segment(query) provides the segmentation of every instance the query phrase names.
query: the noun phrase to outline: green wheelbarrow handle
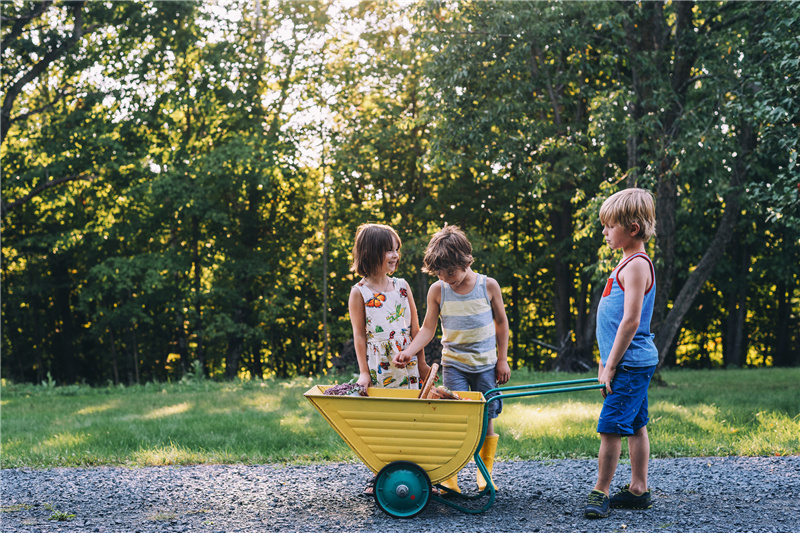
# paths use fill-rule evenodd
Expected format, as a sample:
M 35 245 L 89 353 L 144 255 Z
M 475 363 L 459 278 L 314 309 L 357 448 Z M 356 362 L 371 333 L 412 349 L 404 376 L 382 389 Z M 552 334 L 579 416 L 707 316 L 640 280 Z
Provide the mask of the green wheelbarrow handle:
M 495 388 L 485 392 L 484 396 L 497 392 L 497 394 L 486 400 L 486 405 L 493 401 L 537 395 L 579 391 L 600 389 L 605 386 L 599 383 L 598 379 L 590 378 L 586 379 Z M 489 410 L 485 408 L 482 432 L 478 446 L 474 453 L 474 458 L 477 468 L 488 482 L 485 489 L 473 496 L 459 495 L 463 498 L 470 499 L 478 499 L 485 495 L 489 496 L 488 501 L 481 507 L 476 509 L 463 507 L 454 502 L 435 495 L 431 495 L 432 499 L 469 514 L 476 514 L 484 512 L 489 509 L 495 500 L 496 492 L 488 470 L 479 454 L 485 440 L 488 428 Z M 521 392 L 510 392 L 506 391 L 523 391 Z M 531 389 L 543 389 L 541 390 L 529 390 Z
M 539 395 L 567 392 L 601 389 L 605 387 L 596 377 L 586 379 L 523 385 L 507 387 L 500 387 L 491 389 L 484 394 L 485 397 L 492 393 L 499 393 L 486 400 L 486 406 L 493 401 Z M 482 435 L 478 446 L 478 450 L 482 447 L 488 428 L 489 410 L 485 409 L 483 422 Z M 505 391 L 524 391 L 520 392 L 505 393 Z M 543 389 L 541 390 L 528 390 L 530 389 Z M 477 457 L 478 451 L 474 453 Z

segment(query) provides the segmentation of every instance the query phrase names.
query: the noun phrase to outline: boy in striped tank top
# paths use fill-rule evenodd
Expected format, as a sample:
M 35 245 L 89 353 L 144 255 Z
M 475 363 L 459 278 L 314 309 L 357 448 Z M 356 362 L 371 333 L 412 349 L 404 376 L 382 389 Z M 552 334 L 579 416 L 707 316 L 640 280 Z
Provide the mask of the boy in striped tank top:
M 444 386 L 455 391 L 475 390 L 484 393 L 500 384 L 505 384 L 510 378 L 510 369 L 507 358 L 509 328 L 500 287 L 496 280 L 476 273 L 470 267 L 473 262 L 472 247 L 464 233 L 457 226 L 446 226 L 433 236 L 426 250 L 423 262 L 423 271 L 440 279 L 430 287 L 427 298 L 427 311 L 423 324 L 409 345 L 395 357 L 394 364 L 399 366 L 411 360 L 414 355 L 426 346 L 435 335 L 439 318 L 442 326 L 442 362 Z M 502 409 L 501 401 L 488 404 L 489 420 L 486 437 L 479 454 L 491 474 L 499 436 L 494 431 L 493 419 L 499 415 Z M 456 475 L 440 484 L 455 492 L 460 492 Z M 477 479 L 479 490 L 486 488 L 486 482 L 479 470 Z
M 647 486 L 649 454 L 650 447 L 647 429 L 648 417 L 648 387 L 659 360 L 650 327 L 656 288 L 655 274 L 652 262 L 645 252 L 645 244 L 655 233 L 655 209 L 652 194 L 643 189 L 631 188 L 616 192 L 603 203 L 599 215 L 606 243 L 613 250 L 622 250 L 622 258 L 607 280 L 597 311 L 596 333 L 600 355 L 598 379 L 605 387 L 602 391 L 604 401 L 597 428 L 601 441 L 598 459 L 598 477 L 583 512 L 587 518 L 603 518 L 608 516 L 611 508 L 645 509 L 652 507 L 651 493 Z M 631 482 L 609 498 L 609 489 L 620 457 L 622 437 L 627 437 L 631 467 Z

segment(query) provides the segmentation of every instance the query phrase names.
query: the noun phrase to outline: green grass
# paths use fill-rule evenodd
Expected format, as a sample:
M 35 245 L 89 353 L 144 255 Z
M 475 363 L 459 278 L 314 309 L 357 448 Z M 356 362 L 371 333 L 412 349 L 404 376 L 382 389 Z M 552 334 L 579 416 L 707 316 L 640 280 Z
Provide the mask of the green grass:
M 3 383 L 1 394 L 2 451 L 0 466 L 37 468 L 106 465 L 138 466 L 207 463 L 273 463 L 352 462 L 358 459 L 302 394 L 315 383 L 334 383 L 332 378 L 219 383 L 208 381 L 109 388 L 33 386 Z M 714 371 L 667 371 L 662 374 L 668 385 L 650 389 L 651 421 L 649 425 L 652 457 L 727 455 L 800 455 L 800 368 Z M 595 429 L 601 403 L 600 393 L 595 390 L 508 400 L 496 425 L 500 438 L 499 458 L 506 459 L 596 458 L 599 442 Z M 595 375 L 548 374 L 517 371 L 510 385 L 585 378 Z
M 677 370 L 661 372 L 667 386 L 652 386 L 649 392 L 650 420 L 648 427 L 652 457 L 800 455 L 800 369 L 781 369 L 765 368 L 741 370 Z M 527 459 L 597 457 L 599 442 L 596 425 L 601 406 L 601 396 L 597 390 L 579 393 L 539 397 L 524 401 L 507 402 L 497 424 L 497 432 L 502 434 L 502 454 L 507 458 Z M 555 380 L 554 375 L 537 374 L 523 377 L 531 382 Z

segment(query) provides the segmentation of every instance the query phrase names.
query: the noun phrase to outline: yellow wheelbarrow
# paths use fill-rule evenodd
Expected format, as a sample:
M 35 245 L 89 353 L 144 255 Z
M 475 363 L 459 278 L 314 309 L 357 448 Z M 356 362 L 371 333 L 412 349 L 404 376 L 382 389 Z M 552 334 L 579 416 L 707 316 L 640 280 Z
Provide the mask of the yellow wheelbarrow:
M 488 427 L 487 404 L 493 401 L 536 395 L 597 389 L 604 387 L 595 378 L 497 388 L 486 392 L 487 399 L 479 392 L 456 392 L 463 400 L 418 399 L 419 390 L 368 388 L 368 397 L 324 395 L 328 386 L 316 385 L 303 394 L 323 416 L 367 467 L 377 474 L 374 484 L 374 498 L 380 508 L 393 517 L 410 518 L 423 511 L 431 499 L 467 513 L 482 513 L 491 507 L 495 499 L 495 488 L 491 481 L 477 495 L 454 493 L 439 485 L 440 494 L 457 497 L 445 499 L 432 492 L 432 486 L 457 474 L 472 458 L 487 481 L 492 479 L 479 453 Z M 464 499 L 475 500 L 486 497 L 479 508 L 464 507 L 457 502 Z

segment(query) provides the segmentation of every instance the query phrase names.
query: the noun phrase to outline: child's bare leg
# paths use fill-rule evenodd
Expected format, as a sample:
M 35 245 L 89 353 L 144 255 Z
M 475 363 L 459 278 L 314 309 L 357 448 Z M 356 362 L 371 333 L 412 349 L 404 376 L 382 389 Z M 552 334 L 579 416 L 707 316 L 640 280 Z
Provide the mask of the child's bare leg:
M 646 426 L 636 431 L 633 435 L 628 437 L 628 443 L 631 465 L 631 481 L 629 489 L 633 494 L 638 495 L 643 494 L 647 489 L 648 466 L 650 449 L 648 433 Z
M 608 495 L 611 482 L 618 464 L 621 451 L 621 437 L 619 434 L 607 433 L 601 433 L 601 443 L 599 451 L 598 464 L 598 477 L 594 489 L 601 491 Z
M 494 427 L 493 420 L 495 419 L 490 418 L 488 423 L 487 430 L 487 436 L 491 436 L 495 435 L 494 431 Z

